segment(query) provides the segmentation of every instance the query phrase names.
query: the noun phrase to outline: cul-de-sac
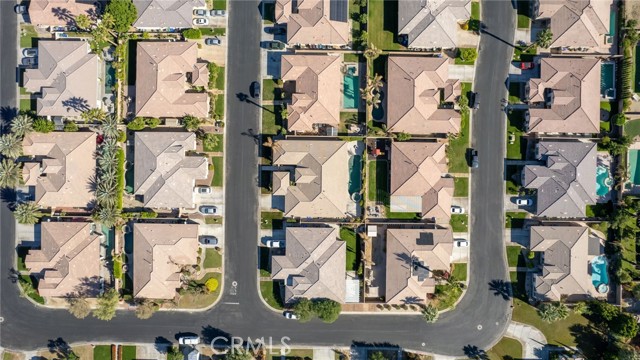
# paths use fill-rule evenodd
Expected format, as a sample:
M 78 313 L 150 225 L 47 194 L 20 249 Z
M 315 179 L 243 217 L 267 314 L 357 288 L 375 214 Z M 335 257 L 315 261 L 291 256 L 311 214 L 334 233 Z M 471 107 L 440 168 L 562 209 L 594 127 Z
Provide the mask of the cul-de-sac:
M 0 5 L 0 353 L 3 360 L 453 360 L 471 359 L 640 360 L 640 52 L 640 0 L 1 0 Z

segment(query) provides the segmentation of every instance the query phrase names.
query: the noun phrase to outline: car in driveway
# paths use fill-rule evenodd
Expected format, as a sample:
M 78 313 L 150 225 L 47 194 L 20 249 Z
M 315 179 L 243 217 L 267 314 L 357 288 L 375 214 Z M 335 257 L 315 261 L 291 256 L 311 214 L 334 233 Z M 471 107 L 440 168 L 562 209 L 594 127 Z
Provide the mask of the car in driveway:
M 284 311 L 283 313 L 284 317 L 288 319 L 297 320 L 299 317 L 292 311 Z
M 27 7 L 25 5 L 21 5 L 19 4 L 14 6 L 14 10 L 16 14 L 23 14 L 27 13 Z
M 257 81 L 253 81 L 251 84 L 250 88 L 251 96 L 255 98 L 259 98 L 260 97 L 261 89 L 260 83 Z
M 208 11 L 205 9 L 194 9 L 193 11 L 193 15 L 201 17 L 206 16 L 208 15 Z
M 479 167 L 478 152 L 479 151 L 475 150 L 472 149 L 470 154 L 471 156 L 471 167 L 473 168 L 477 168 Z
M 535 66 L 536 65 L 532 62 L 520 62 L 520 69 L 522 70 L 526 70 L 533 69 Z
M 206 38 L 204 41 L 205 45 L 221 45 L 221 41 L 219 38 L 215 37 L 213 38 Z
M 268 41 L 266 45 L 267 49 L 274 50 L 284 50 L 286 47 L 287 46 L 283 43 L 278 41 Z
M 199 242 L 204 246 L 217 246 L 219 242 L 217 238 L 217 237 L 210 235 L 204 235 L 199 237 Z
M 464 208 L 460 207 L 461 206 L 457 206 L 453 205 L 455 206 L 451 206 L 451 213 L 454 214 L 464 214 L 465 212 Z
M 217 214 L 217 207 L 212 205 L 203 205 L 199 207 L 199 212 L 204 215 L 213 215 Z
M 267 240 L 265 244 L 267 247 L 272 248 L 283 248 L 284 246 L 284 241 L 282 240 Z
M 533 203 L 532 199 L 526 198 L 520 198 L 516 199 L 516 205 L 521 206 L 531 206 Z
M 196 25 L 208 25 L 209 22 L 208 19 L 204 18 L 194 18 L 193 20 L 193 24 Z
M 37 48 L 27 48 L 23 49 L 22 53 L 24 57 L 33 57 L 37 56 L 38 53 Z
M 210 186 L 198 186 L 194 187 L 194 193 L 201 194 L 209 194 L 213 191 L 212 190 Z
M 275 35 L 282 35 L 286 34 L 286 29 L 287 28 L 274 26 L 274 27 L 267 28 L 266 31 L 267 33 Z
M 454 243 L 455 247 L 461 248 L 466 247 L 470 246 L 469 245 L 468 241 L 464 239 L 455 239 Z
M 224 10 L 211 10 L 210 12 L 210 16 L 215 17 L 222 17 L 226 16 L 226 11 Z
M 198 345 L 200 342 L 200 338 L 197 336 L 183 336 L 179 338 L 178 341 L 180 345 Z
M 33 66 L 37 65 L 37 58 L 33 57 L 26 57 L 22 59 L 22 65 L 27 66 Z

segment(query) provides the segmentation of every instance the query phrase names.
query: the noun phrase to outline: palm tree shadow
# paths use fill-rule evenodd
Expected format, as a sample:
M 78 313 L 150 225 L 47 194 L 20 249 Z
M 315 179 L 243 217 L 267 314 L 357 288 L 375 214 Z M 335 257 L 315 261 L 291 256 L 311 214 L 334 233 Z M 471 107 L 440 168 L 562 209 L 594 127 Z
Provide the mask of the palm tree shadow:
M 488 284 L 489 286 L 489 290 L 493 292 L 495 296 L 501 296 L 505 300 L 510 300 L 513 296 L 511 288 L 511 283 L 500 279 L 492 280 Z
M 463 351 L 465 355 L 466 356 L 470 359 L 477 360 L 489 360 L 489 357 L 485 350 L 481 349 L 477 346 L 473 345 L 467 345 L 463 347 Z

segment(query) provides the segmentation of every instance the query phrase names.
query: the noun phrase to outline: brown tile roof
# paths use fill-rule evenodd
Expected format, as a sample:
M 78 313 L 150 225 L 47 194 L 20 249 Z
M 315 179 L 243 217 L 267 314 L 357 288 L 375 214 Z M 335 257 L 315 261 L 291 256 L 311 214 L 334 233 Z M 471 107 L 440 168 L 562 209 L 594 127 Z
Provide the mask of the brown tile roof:
M 535 106 L 530 108 L 529 132 L 550 133 L 599 133 L 600 111 L 599 104 L 600 96 L 601 67 L 598 59 L 563 58 L 542 58 L 540 67 L 541 74 L 540 78 L 532 78 L 529 82 L 529 103 Z M 549 107 L 545 107 L 545 99 L 551 91 L 553 95 L 553 104 Z
M 281 76 L 284 83 L 285 91 L 291 95 L 293 101 L 287 106 L 288 112 L 288 131 L 313 132 L 315 124 L 324 124 L 339 127 L 340 119 L 342 74 L 340 70 L 341 62 L 341 56 L 337 55 L 283 55 L 281 62 Z
M 95 195 L 93 190 L 96 172 L 96 163 L 94 156 L 96 149 L 96 134 L 92 132 L 54 132 L 50 133 L 31 133 L 25 136 L 23 143 L 23 153 L 28 156 L 32 156 L 34 161 L 26 162 L 22 172 L 25 185 L 35 187 L 35 202 L 44 207 L 72 207 L 83 208 L 91 206 Z
M 206 158 L 201 156 L 186 156 L 187 151 L 196 149 L 196 137 L 194 133 L 188 132 L 136 132 L 134 152 L 135 159 L 134 178 L 134 190 L 136 195 L 142 195 L 144 206 L 155 208 L 190 208 L 194 206 L 193 189 L 196 180 L 206 179 L 208 175 L 208 162 Z
M 137 46 L 136 72 L 136 116 L 151 117 L 183 117 L 187 114 L 202 118 L 208 117 L 209 107 L 208 93 L 203 92 L 188 92 L 195 86 L 202 83 L 202 78 L 208 78 L 208 71 L 206 66 L 202 67 L 197 58 L 197 42 L 139 42 Z M 191 83 L 192 79 L 196 79 L 195 83 Z
M 139 28 L 170 28 L 192 28 L 193 8 L 206 8 L 205 0 L 134 0 L 133 2 L 138 12 L 138 17 L 132 26 Z
M 159 299 L 171 299 L 175 297 L 177 288 L 181 287 L 180 272 L 181 267 L 195 265 L 197 261 L 198 239 L 198 224 L 167 223 L 133 223 L 133 231 L 134 246 L 133 251 L 133 294 L 136 298 Z
M 453 109 L 440 108 L 441 102 L 454 102 L 461 93 L 461 84 L 459 80 L 449 79 L 448 68 L 449 64 L 447 58 L 401 56 L 389 56 L 388 63 L 387 127 L 392 132 L 405 132 L 411 134 L 457 133 L 460 129 L 461 114 Z
M 458 23 L 470 19 L 471 0 L 424 0 L 420 1 L 412 0 L 402 0 L 398 2 L 398 33 L 407 36 L 408 47 L 432 48 L 430 47 L 453 48 L 458 46 L 457 32 L 460 31 Z
M 445 143 L 429 142 L 393 142 L 391 149 L 391 177 L 390 208 L 391 212 L 408 212 L 421 213 L 424 218 L 433 218 L 439 223 L 448 223 L 450 218 L 450 211 L 454 188 L 454 182 L 452 177 L 443 177 L 448 171 Z
M 609 0 L 539 0 L 539 14 L 536 19 L 550 19 L 550 29 L 553 35 L 552 47 L 607 47 L 611 45 L 605 43 L 605 35 L 610 34 L 610 16 L 613 5 L 613 1 Z
M 96 15 L 95 0 L 30 0 L 28 12 L 31 23 L 38 26 L 68 26 L 75 25 L 75 17 L 82 14 L 89 16 L 91 18 L 95 18 Z
M 276 23 L 287 23 L 287 41 L 291 44 L 313 44 L 346 45 L 349 41 L 349 35 L 350 31 L 349 24 L 347 19 L 335 19 L 331 17 L 332 6 L 347 6 L 341 4 L 343 1 L 319 0 L 276 0 L 275 9 L 275 17 Z
M 67 117 L 78 116 L 84 111 L 90 108 L 101 107 L 101 100 L 104 84 L 96 79 L 101 77 L 99 73 L 100 61 L 97 55 L 90 53 L 89 43 L 85 41 L 65 40 L 39 40 L 38 45 L 38 64 L 36 69 L 27 69 L 24 74 L 24 86 L 29 92 L 42 94 L 37 97 L 37 114 L 43 116 L 63 116 Z
M 386 240 L 386 292 L 385 299 L 387 303 L 395 304 L 410 303 L 424 303 L 428 294 L 434 293 L 436 282 L 432 275 L 432 270 L 450 271 L 450 262 L 453 249 L 453 237 L 450 229 L 387 229 Z
M 41 240 L 40 249 L 36 250 L 31 249 L 25 259 L 25 265 L 31 273 L 43 276 L 38 285 L 38 290 L 41 296 L 50 297 L 63 297 L 80 294 L 85 297 L 96 297 L 100 289 L 100 236 L 95 232 L 91 232 L 93 224 L 82 222 L 44 222 L 39 225 L 41 230 Z
M 328 298 L 343 303 L 345 299 L 346 289 L 346 242 L 338 239 L 338 230 L 334 227 L 319 227 L 309 228 L 287 227 L 286 232 L 286 255 L 272 256 L 272 269 L 273 279 L 285 281 L 285 302 L 290 302 L 300 297 L 309 298 Z

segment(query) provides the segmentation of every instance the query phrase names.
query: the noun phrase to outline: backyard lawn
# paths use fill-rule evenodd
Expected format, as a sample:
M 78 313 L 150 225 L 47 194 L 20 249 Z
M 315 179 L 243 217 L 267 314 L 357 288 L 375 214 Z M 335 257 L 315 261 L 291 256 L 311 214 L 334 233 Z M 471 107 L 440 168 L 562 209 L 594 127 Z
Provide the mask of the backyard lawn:
M 524 160 L 526 156 L 526 141 L 522 140 L 525 128 L 525 123 L 524 110 L 513 110 L 508 113 L 507 120 L 508 118 L 507 129 L 507 159 L 513 159 Z M 512 134 L 513 136 L 513 141 L 509 141 Z
M 469 183 L 469 178 L 467 177 L 457 177 L 455 178 L 454 179 L 454 197 L 468 197 Z
M 453 265 L 453 270 L 451 274 L 456 280 L 461 281 L 466 281 L 467 279 L 467 263 L 456 263 L 451 265 Z
M 204 142 L 203 147 L 205 152 L 222 152 L 224 148 L 224 142 L 223 135 L 221 134 L 220 134 L 213 135 L 217 138 L 217 142 L 216 145 L 212 147 L 207 145 L 209 144 Z
M 461 115 L 461 126 L 459 134 L 454 138 L 451 139 L 447 148 L 447 154 L 449 161 L 449 173 L 468 173 L 469 171 L 466 155 L 467 150 L 469 146 L 469 111 L 466 112 Z M 466 94 L 471 91 L 472 85 L 471 83 L 462 83 L 462 94 Z
M 510 267 L 525 266 L 526 266 L 523 255 L 522 254 L 522 248 L 519 246 L 506 246 L 508 266 Z
M 388 170 L 386 161 L 378 160 L 380 161 L 369 161 L 369 171 L 368 176 L 369 180 L 368 189 L 368 197 L 369 201 L 374 201 L 383 204 L 388 203 Z
M 404 47 L 395 41 L 397 30 L 398 0 L 369 0 L 368 17 L 368 42 L 374 45 L 379 49 L 384 50 L 402 50 Z
M 218 187 L 224 186 L 223 185 L 224 174 L 223 163 L 223 157 L 219 157 L 215 156 L 217 157 L 211 157 L 211 162 L 213 165 L 214 170 L 214 174 L 212 179 L 211 186 Z
M 468 215 L 466 214 L 452 214 L 451 217 L 450 224 L 452 228 L 453 232 L 467 232 L 468 230 Z
M 281 100 L 282 90 L 282 86 L 280 86 L 277 79 L 264 79 L 262 88 L 263 96 L 263 100 L 266 101 Z
M 272 307 L 279 310 L 283 309 L 283 303 L 281 298 L 279 286 L 273 281 L 260 281 L 260 289 L 263 299 Z
M 526 217 L 527 213 L 523 212 L 506 212 L 505 217 L 505 227 L 508 228 L 522 228 L 524 224 L 524 220 Z
M 110 360 L 112 359 L 111 346 L 109 345 L 96 345 L 94 348 L 93 356 L 94 360 Z
M 283 127 L 283 122 L 281 116 L 281 106 L 267 105 L 263 106 L 262 119 L 262 135 L 274 135 L 278 134 Z
M 635 120 L 627 121 L 624 126 L 624 131 L 625 135 L 631 138 L 633 138 L 637 136 L 640 136 L 640 119 Z
M 503 337 L 494 347 L 486 352 L 490 360 L 518 359 L 522 357 L 523 353 L 523 349 L 522 345 L 519 340 L 507 337 Z
M 218 251 L 213 248 L 206 248 L 205 253 L 205 257 L 203 265 L 205 269 L 221 268 L 222 266 L 222 256 Z
M 359 241 L 357 241 L 357 236 L 354 230 L 343 226 L 340 230 L 340 238 L 346 242 L 347 249 L 346 258 L 346 271 L 353 271 L 357 272 L 359 265 L 359 259 L 360 250 Z

